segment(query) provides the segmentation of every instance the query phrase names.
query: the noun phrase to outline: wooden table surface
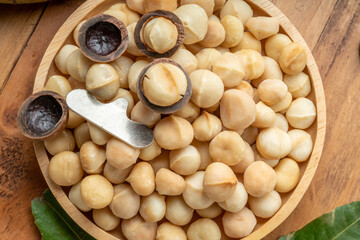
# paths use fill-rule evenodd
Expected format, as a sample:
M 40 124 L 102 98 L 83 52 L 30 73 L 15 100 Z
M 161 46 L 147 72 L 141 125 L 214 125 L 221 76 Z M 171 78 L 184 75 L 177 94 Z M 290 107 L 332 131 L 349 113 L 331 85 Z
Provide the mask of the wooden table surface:
M 327 110 L 327 126 L 325 143 L 322 157 L 313 181 L 298 206 L 288 219 L 270 234 L 266 239 L 276 239 L 280 236 L 289 233 L 302 227 L 315 218 L 341 205 L 360 199 L 360 67 L 360 0 L 272 0 L 276 6 L 285 13 L 306 40 L 316 60 L 322 77 L 325 90 Z M 58 29 L 65 20 L 84 0 L 66 0 L 39 4 L 18 6 L 0 5 L 0 148 L 0 239 L 6 240 L 19 239 L 42 239 L 31 214 L 30 201 L 38 195 L 47 187 L 38 166 L 31 141 L 23 137 L 17 129 L 16 116 L 19 106 L 31 94 L 34 78 L 39 64 L 47 46 Z

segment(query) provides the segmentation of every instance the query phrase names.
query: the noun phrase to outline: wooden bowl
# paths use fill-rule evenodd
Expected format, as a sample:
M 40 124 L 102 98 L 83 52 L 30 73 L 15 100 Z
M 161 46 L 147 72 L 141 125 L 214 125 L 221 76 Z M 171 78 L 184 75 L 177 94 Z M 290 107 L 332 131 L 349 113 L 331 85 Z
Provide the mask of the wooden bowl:
M 309 160 L 300 164 L 300 180 L 296 188 L 289 193 L 281 194 L 282 198 L 282 205 L 278 212 L 271 218 L 267 220 L 258 218 L 258 223 L 254 231 L 244 239 L 261 239 L 282 223 L 290 214 L 295 208 L 303 196 L 309 185 L 314 175 L 320 159 L 323 147 L 326 125 L 326 109 L 325 100 L 322 82 L 316 63 L 311 53 L 304 40 L 294 26 L 284 14 L 268 0 L 245 0 L 253 8 L 255 16 L 260 15 L 276 17 L 280 20 L 280 32 L 287 34 L 293 41 L 301 43 L 305 47 L 307 54 L 307 65 L 304 71 L 310 76 L 312 84 L 312 90 L 308 98 L 314 102 L 317 108 L 317 119 L 313 125 L 306 131 L 311 134 L 314 144 L 314 148 Z M 104 11 L 112 5 L 119 2 L 119 0 L 94 0 L 87 1 L 76 10 L 66 21 L 54 37 L 44 55 L 37 73 L 34 85 L 34 92 L 42 91 L 48 77 L 55 74 L 61 74 L 56 68 L 53 60 L 56 54 L 62 45 L 69 43 L 74 44 L 72 33 L 73 30 L 79 22 Z M 60 204 L 74 221 L 81 227 L 91 235 L 97 239 L 108 240 L 116 240 L 119 239 L 109 234 L 98 227 L 71 203 L 63 189 L 51 181 L 48 174 L 49 159 L 42 141 L 34 141 L 35 152 L 42 172 L 47 183 L 52 192 Z

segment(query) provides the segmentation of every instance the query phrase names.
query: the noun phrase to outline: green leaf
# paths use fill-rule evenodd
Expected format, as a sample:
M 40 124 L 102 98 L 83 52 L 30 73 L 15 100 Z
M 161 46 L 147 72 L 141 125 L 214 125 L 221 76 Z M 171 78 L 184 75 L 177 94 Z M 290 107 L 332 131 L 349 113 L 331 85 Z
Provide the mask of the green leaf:
M 325 214 L 318 218 L 314 220 L 301 229 L 286 236 L 281 237 L 279 240 L 324 240 L 360 240 L 360 200 L 337 208 L 329 213 Z
M 76 239 L 83 240 L 96 240 L 88 234 L 75 223 L 66 213 L 62 208 L 53 195 L 49 189 L 48 189 L 43 192 L 43 198 L 37 198 L 33 199 L 31 203 L 33 216 L 34 216 L 36 225 L 37 225 L 41 234 L 42 234 L 43 240 L 72 240 Z

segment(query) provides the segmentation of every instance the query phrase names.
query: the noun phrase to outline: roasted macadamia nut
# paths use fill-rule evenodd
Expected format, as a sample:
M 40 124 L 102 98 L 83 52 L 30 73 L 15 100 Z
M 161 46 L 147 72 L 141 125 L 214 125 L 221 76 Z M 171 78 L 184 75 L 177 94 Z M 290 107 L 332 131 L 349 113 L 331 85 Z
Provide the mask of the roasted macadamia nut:
M 164 53 L 168 51 L 173 48 L 176 44 L 178 36 L 178 31 L 175 25 L 169 20 L 163 17 L 156 17 L 147 22 L 144 28 L 143 33 L 143 37 L 146 44 L 150 48 L 156 52 L 160 53 Z
M 253 162 L 254 162 L 254 154 L 252 149 L 250 145 L 246 142 L 244 142 L 245 144 L 245 153 L 243 159 L 237 164 L 233 166 L 231 166 L 231 169 L 236 173 L 244 173 L 247 167 Z
M 223 131 L 216 136 L 209 144 L 209 151 L 212 159 L 216 162 L 221 162 L 229 166 L 233 166 L 240 163 L 243 159 L 245 154 L 245 144 L 239 134 L 233 131 Z
M 194 132 L 192 127 L 190 123 L 186 120 L 180 117 L 171 115 L 162 119 L 158 122 L 154 129 L 154 137 L 159 146 L 165 149 L 169 150 L 173 150 L 183 148 L 189 145 L 192 141 L 194 137 Z
M 149 162 L 153 169 L 155 173 L 156 174 L 161 168 L 170 169 L 169 162 L 169 151 L 164 149 L 162 149 L 161 152 L 161 154 L 153 159 L 154 160 L 149 161 Z M 156 182 L 156 186 L 158 185 Z
M 253 16 L 253 12 L 251 8 L 245 1 L 239 0 L 228 0 L 223 7 L 220 12 L 220 18 L 222 19 L 228 15 L 231 15 L 236 17 L 239 19 L 241 19 L 243 26 L 244 24 L 244 27 L 248 20 L 249 19 Z
M 177 102 L 182 99 L 185 94 L 187 87 L 187 79 L 183 71 L 178 67 L 170 63 L 159 63 L 150 67 L 146 72 L 144 78 L 142 82 L 142 86 L 145 97 L 152 103 L 158 106 L 169 106 Z
M 239 130 L 244 129 L 248 127 L 255 121 L 256 113 L 256 107 L 255 103 L 251 97 L 246 93 L 242 91 L 234 89 L 226 90 L 220 103 L 220 117 L 224 126 L 229 129 L 235 130 Z
M 197 212 L 199 216 L 206 218 L 214 218 L 220 215 L 223 211 L 223 210 L 217 203 L 213 203 L 210 207 L 203 209 L 196 209 L 196 213 Z
M 150 223 L 145 221 L 138 215 L 130 219 L 126 219 L 122 221 L 121 228 L 123 233 L 128 240 L 151 240 L 155 239 L 157 228 L 157 223 Z
M 236 185 L 238 181 L 234 173 L 229 166 L 223 163 L 219 162 L 214 162 L 216 163 L 212 163 L 206 168 L 203 183 L 205 192 L 210 199 L 217 202 L 222 202 L 228 199 L 234 193 L 236 189 Z
M 189 74 L 196 70 L 198 67 L 198 61 L 196 57 L 189 51 L 185 49 L 180 49 L 176 51 L 176 53 L 170 58 L 173 60 L 177 63 L 182 66 L 186 73 Z
M 147 196 L 151 194 L 155 189 L 155 175 L 153 170 L 150 164 L 146 162 L 140 162 L 135 165 L 130 173 L 130 174 L 126 180 L 128 182 L 129 182 L 132 187 L 136 193 L 142 196 Z
M 288 45 L 282 50 L 278 60 L 280 66 L 283 71 L 287 74 L 294 75 L 299 73 L 303 71 L 307 63 L 307 57 L 305 49 L 301 44 L 293 42 Z
M 274 125 L 276 118 L 275 112 L 269 107 L 265 105 L 262 101 L 261 101 L 256 104 L 256 116 L 255 120 L 252 124 L 253 127 L 262 128 L 266 128 L 271 127 Z
M 199 170 L 205 170 L 207 166 L 213 162 L 209 152 L 209 142 L 203 142 L 195 140 L 191 143 L 194 147 L 196 147 L 200 154 L 201 158 L 201 162 L 199 168 Z
M 291 103 L 293 98 L 292 99 L 292 94 L 289 92 L 288 91 L 284 99 L 277 103 L 272 105 L 269 105 L 270 108 L 273 109 L 274 112 L 278 112 L 282 114 L 286 113 L 286 112 L 289 107 Z
M 73 151 L 75 148 L 75 140 L 73 135 L 71 131 L 67 129 L 65 129 L 65 130 L 61 132 L 56 136 L 48 140 L 45 140 L 44 143 L 46 149 L 51 155 L 55 155 L 58 153 L 65 151 Z
M 82 167 L 87 174 L 98 174 L 103 172 L 103 170 L 106 158 L 105 149 L 97 145 L 91 141 L 88 141 L 83 144 L 80 149 L 80 159 Z
M 310 100 L 306 98 L 300 97 L 302 98 L 298 98 L 291 103 L 286 113 L 286 117 L 290 125 L 295 128 L 302 129 L 306 129 L 312 125 L 316 118 L 316 109 L 314 103 Z
M 73 45 L 67 44 L 62 47 L 57 54 L 54 61 L 58 69 L 64 74 L 69 74 L 68 70 L 67 69 L 67 61 L 69 57 L 74 51 L 79 49 L 78 47 Z
M 157 10 L 161 10 L 172 11 L 176 10 L 176 9 L 178 5 L 178 1 L 176 0 L 146 0 L 148 1 L 144 1 L 144 3 L 145 13 L 146 13 Z
M 277 113 L 276 112 L 276 117 L 273 127 L 276 127 L 284 131 L 284 132 L 288 132 L 288 130 L 289 126 L 285 116 L 283 114 Z
M 245 170 L 244 175 L 244 185 L 247 191 L 251 196 L 258 197 L 264 196 L 266 194 L 270 192 L 274 189 L 276 182 L 277 177 L 275 171 L 267 164 L 262 161 L 256 161 L 253 163 Z
M 175 116 L 178 116 L 183 118 L 190 122 L 192 122 L 199 117 L 200 113 L 200 108 L 191 101 L 189 101 L 186 105 L 174 113 Z
M 248 200 L 248 194 L 244 186 L 241 182 L 238 182 L 236 188 L 235 192 L 226 200 L 224 202 L 220 202 L 218 203 L 220 207 L 221 207 L 225 210 L 234 213 L 239 212 L 240 210 L 244 208 Z
M 94 143 L 98 145 L 105 145 L 112 136 L 100 128 L 96 126 L 89 122 L 87 122 L 91 138 Z
M 221 19 L 221 24 L 223 25 L 225 32 L 225 40 L 222 42 L 221 46 L 229 48 L 234 47 L 240 43 L 243 37 L 244 29 L 242 22 L 239 18 L 238 18 L 234 16 L 228 15 L 222 18 Z
M 106 208 L 98 209 L 94 209 L 93 212 L 92 216 L 95 223 L 97 225 L 101 228 L 106 231 L 110 231 L 116 228 L 120 223 L 120 218 L 116 217 L 110 210 L 109 207 L 104 207 Z
M 171 196 L 166 199 L 166 211 L 165 215 L 166 219 L 170 221 L 172 223 L 178 226 L 183 226 L 187 224 L 191 221 L 193 214 L 194 210 L 187 205 L 184 200 L 182 196 Z
M 279 158 L 271 159 L 265 158 L 259 153 L 257 149 L 256 144 L 254 144 L 254 145 L 250 147 L 252 148 L 254 155 L 254 160 L 257 161 L 262 161 L 269 165 L 269 166 L 273 168 L 274 167 L 279 163 Z
M 257 141 L 256 143 L 257 149 L 262 156 L 269 159 L 277 159 L 282 158 L 289 154 L 292 148 L 292 144 L 290 136 L 285 132 L 276 127 L 273 127 L 262 130 L 257 137 Z
M 169 222 L 165 222 L 158 226 L 156 237 L 156 240 L 187 240 L 186 234 L 184 230 L 180 227 L 173 224 Z
M 258 78 L 251 81 L 251 82 L 254 87 L 258 87 L 259 86 L 261 82 L 267 79 L 276 79 L 281 80 L 283 79 L 283 75 L 279 65 L 278 64 L 275 60 L 269 57 L 263 56 L 264 61 L 265 65 L 264 73 Z
M 235 53 L 240 59 L 241 62 L 245 73 L 245 80 L 250 80 L 255 79 L 261 76 L 264 72 L 265 68 L 265 64 L 262 55 L 258 52 L 254 50 L 250 49 L 244 49 Z
M 287 155 L 291 158 L 297 161 L 297 162 L 301 162 L 306 161 L 309 157 L 312 151 L 313 145 L 312 139 L 310 134 L 302 130 L 294 129 L 288 132 L 289 137 L 290 136 L 292 143 L 293 146 L 291 152 Z
M 123 183 L 130 173 L 133 167 L 133 166 L 123 169 L 118 169 L 114 167 L 108 162 L 106 162 L 104 168 L 103 173 L 106 178 L 112 183 L 114 184 L 118 184 Z
M 208 70 L 204 69 L 200 69 L 190 73 L 190 77 L 192 85 L 192 93 L 191 100 L 198 106 L 202 108 L 207 108 L 212 106 L 219 102 L 223 94 L 224 90 L 224 85 L 220 78 L 214 73 Z
M 186 187 L 182 195 L 187 205 L 194 209 L 203 209 L 211 206 L 214 202 L 213 200 L 209 199 L 209 198 L 204 191 L 203 182 L 205 172 L 203 171 L 199 171 L 185 178 L 186 186 Z
M 220 22 L 214 21 L 210 21 L 209 19 L 208 24 L 208 30 L 203 40 L 199 42 L 201 46 L 208 48 L 213 48 L 218 46 L 224 42 L 226 34 L 225 31 L 224 27 Z
M 134 106 L 134 107 L 131 112 L 131 120 L 142 123 L 151 128 L 155 126 L 155 125 L 161 118 L 161 114 L 153 111 L 148 108 L 140 101 Z
M 128 36 L 128 47 L 126 51 L 131 54 L 135 56 L 143 56 L 144 54 L 140 51 L 135 42 L 135 39 L 134 34 L 135 28 L 137 24 L 137 22 L 133 22 L 133 23 L 127 26 Z M 145 0 L 140 0 L 143 1 Z M 129 6 L 130 8 L 130 5 Z
M 83 118 L 79 115 L 71 110 L 69 110 L 68 115 L 68 119 L 66 127 L 71 129 L 76 127 L 80 125 L 85 122 L 85 119 Z
M 244 237 L 248 235 L 252 232 L 256 225 L 257 221 L 255 216 L 252 211 L 245 207 L 242 210 L 236 213 L 226 212 L 223 217 L 222 220 L 223 225 L 224 229 L 226 235 L 232 238 L 240 238 Z
M 138 21 L 140 19 L 140 15 L 136 12 L 132 10 L 128 7 L 127 3 L 119 3 L 112 5 L 109 9 L 109 10 L 112 9 L 120 10 L 125 13 L 125 14 L 127 18 L 127 23 L 128 25 Z M 129 2 L 131 1 L 126 1 Z
M 196 4 L 189 4 L 178 7 L 173 13 L 177 15 L 182 21 L 184 25 L 184 31 L 185 35 L 184 44 L 191 44 L 196 43 L 204 39 L 207 32 L 208 22 L 208 16 L 203 8 Z
M 142 197 L 139 212 L 142 218 L 147 222 L 157 222 L 161 220 L 165 215 L 166 207 L 165 198 L 166 197 L 161 195 L 156 192 L 153 192 L 152 194 L 148 196 Z
M 44 87 L 44 90 L 52 91 L 57 93 L 61 95 L 61 96 L 65 98 L 68 93 L 72 90 L 71 86 L 69 82 L 65 77 L 58 75 L 54 75 L 49 78 Z
M 288 89 L 286 85 L 283 81 L 276 79 L 267 79 L 269 80 L 265 80 L 259 85 L 258 90 L 258 95 L 261 100 L 268 105 L 271 105 L 276 104 L 283 100 L 286 96 L 288 92 Z
M 240 60 L 238 56 L 232 53 L 224 53 L 223 55 L 216 59 L 212 66 L 212 71 L 216 74 L 221 78 L 223 82 L 225 87 L 234 87 L 240 84 L 240 83 L 243 79 L 245 77 L 245 73 L 242 65 Z
M 149 161 L 153 159 L 159 155 L 161 154 L 161 150 L 160 146 L 155 142 L 157 141 L 153 141 L 150 146 L 146 147 L 147 148 L 140 149 L 140 153 L 139 157 L 140 159 L 145 161 Z
M 127 21 L 127 17 L 125 13 L 123 11 L 116 9 L 109 9 L 105 11 L 104 10 L 103 14 L 109 15 L 113 17 L 114 17 L 120 21 L 126 26 L 128 25 Z
M 114 186 L 114 195 L 111 202 L 109 206 L 112 212 L 117 216 L 123 219 L 129 219 L 136 215 L 138 213 L 140 206 L 140 196 L 135 193 L 131 186 L 125 183 Z
M 197 4 L 198 5 L 204 9 L 208 17 L 209 17 L 213 14 L 215 3 L 215 1 L 213 0 L 181 0 L 181 5 L 193 4 Z
M 51 180 L 58 185 L 63 186 L 70 186 L 75 184 L 80 181 L 83 175 L 83 170 L 81 167 L 80 159 L 76 153 L 69 151 L 65 151 L 58 153 L 52 157 L 49 163 L 48 173 Z
M 198 169 L 200 165 L 201 161 L 201 157 L 199 152 L 194 146 L 190 145 L 186 147 L 181 149 L 173 150 L 170 153 L 170 169 L 177 173 L 181 175 L 190 175 L 195 173 Z
M 87 212 L 91 210 L 91 208 L 86 205 L 83 201 L 81 195 L 80 188 L 81 182 L 78 182 L 78 183 L 72 186 L 69 192 L 69 198 L 72 203 L 80 210 L 83 212 Z
M 185 180 L 179 175 L 166 168 L 161 168 L 161 169 L 157 171 L 155 180 L 156 184 L 156 190 L 162 195 L 174 196 L 182 194 L 185 189 L 186 185 Z
M 221 53 L 217 50 L 213 48 L 205 48 L 196 54 L 196 57 L 198 61 L 198 68 L 200 69 L 204 69 L 211 70 L 214 63 L 221 55 Z
M 112 102 L 120 98 L 122 98 L 126 99 L 128 104 L 127 107 L 127 114 L 129 117 L 132 110 L 134 107 L 134 100 L 132 95 L 131 92 L 122 88 L 119 88 L 117 92 L 114 97 L 110 101 Z
M 256 128 L 251 126 L 247 128 L 246 128 L 241 135 L 242 139 L 248 143 L 250 145 L 254 144 L 255 142 L 259 132 L 258 128 Z
M 278 33 L 266 39 L 265 44 L 265 49 L 266 55 L 272 58 L 277 61 L 279 61 L 278 60 L 283 49 L 292 42 L 290 38 L 286 35 L 284 34 Z
M 88 141 L 91 141 L 91 138 L 89 130 L 88 125 L 87 123 L 84 123 L 78 126 L 74 129 L 74 137 L 78 148 L 80 149 L 83 144 Z
M 289 92 L 291 93 L 294 98 L 305 97 L 310 93 L 311 89 L 311 85 L 310 80 L 308 75 L 302 72 L 299 73 L 295 75 L 287 75 L 287 73 L 284 77 L 284 81 L 285 83 L 288 87 Z
M 275 190 L 281 193 L 285 193 L 290 191 L 294 189 L 298 183 L 299 181 L 300 170 L 299 169 L 298 163 L 292 159 L 288 158 L 283 158 L 279 163 L 274 169 L 277 175 L 277 181 L 275 186 Z
M 106 158 L 109 163 L 116 168 L 120 169 L 124 169 L 129 167 L 136 162 L 137 159 L 140 153 L 140 150 L 133 147 L 113 137 L 108 142 L 106 146 Z
M 211 140 L 222 131 L 222 124 L 219 118 L 214 115 L 209 113 L 205 111 L 203 111 L 201 115 L 196 119 L 192 125 L 194 130 L 194 135 L 197 140 L 202 141 L 209 141 Z
M 83 54 L 80 49 L 76 49 L 76 50 L 72 52 L 69 56 L 66 61 L 66 68 L 71 77 L 78 81 L 83 82 L 85 83 L 86 79 L 86 76 L 89 69 L 93 64 L 93 62 L 83 55 Z
M 246 25 L 250 32 L 259 40 L 261 40 L 269 37 L 273 35 L 278 33 L 279 29 L 279 21 L 277 18 L 273 17 L 264 17 L 260 16 L 258 17 L 254 17 L 250 18 L 247 22 Z
M 231 52 L 236 52 L 245 49 L 251 49 L 256 51 L 260 53 L 261 55 L 262 45 L 261 47 L 261 42 L 254 37 L 250 32 L 244 32 L 243 37 L 239 44 L 231 48 Z
M 209 239 L 214 240 L 220 240 L 221 238 L 221 233 L 220 229 L 217 224 L 213 220 L 206 218 L 202 218 L 192 223 L 187 230 L 187 236 L 189 240 Z
M 118 73 L 119 77 L 120 84 L 120 88 L 127 88 L 129 87 L 128 80 L 128 75 L 130 68 L 134 63 L 134 61 L 129 58 L 125 56 L 121 56 L 115 60 L 114 61 L 109 63 L 116 71 Z
M 262 218 L 269 218 L 273 216 L 278 210 L 280 207 L 282 202 L 279 193 L 273 190 L 269 193 L 263 196 L 258 198 L 250 196 L 249 198 L 249 202 L 250 208 L 255 215 Z
M 113 198 L 114 194 L 114 189 L 111 183 L 104 177 L 100 175 L 89 175 L 82 180 L 80 188 L 81 192 L 81 196 L 84 202 L 87 206 L 92 208 L 95 209 L 100 209 L 105 207 L 109 205 Z

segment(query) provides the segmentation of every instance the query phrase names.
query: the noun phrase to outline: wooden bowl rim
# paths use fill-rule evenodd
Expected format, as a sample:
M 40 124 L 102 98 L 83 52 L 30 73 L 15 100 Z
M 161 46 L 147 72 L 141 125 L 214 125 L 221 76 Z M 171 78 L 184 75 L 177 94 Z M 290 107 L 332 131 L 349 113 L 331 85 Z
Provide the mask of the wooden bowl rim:
M 316 171 L 322 152 L 325 137 L 326 125 L 326 106 L 323 85 L 319 71 L 313 56 L 306 43 L 296 28 L 284 14 L 272 3 L 268 0 L 245 0 L 251 7 L 260 9 L 271 17 L 275 17 L 280 20 L 280 25 L 288 36 L 294 41 L 302 44 L 305 48 L 307 55 L 307 66 L 309 74 L 312 80 L 312 85 L 315 96 L 317 112 L 317 121 L 316 137 L 314 143 L 314 147 L 307 166 L 297 186 L 286 202 L 273 217 L 268 220 L 261 226 L 249 235 L 243 239 L 249 240 L 252 239 L 261 239 L 281 224 L 292 212 L 296 207 L 307 189 Z M 48 47 L 43 57 L 36 75 L 33 91 L 35 93 L 42 90 L 46 81 L 47 75 L 56 54 L 65 41 L 79 22 L 93 10 L 107 0 L 93 0 L 84 2 L 64 23 L 55 35 Z M 50 189 L 60 204 L 71 218 L 82 228 L 91 235 L 97 239 L 110 240 L 117 240 L 119 239 L 106 232 L 98 227 L 80 212 L 70 201 L 62 188 L 51 181 L 48 174 L 49 159 L 46 152 L 43 142 L 34 140 L 34 144 L 35 152 L 43 175 Z

